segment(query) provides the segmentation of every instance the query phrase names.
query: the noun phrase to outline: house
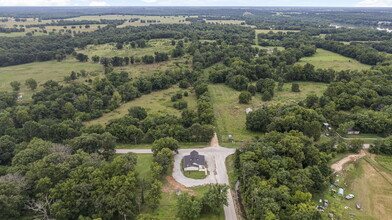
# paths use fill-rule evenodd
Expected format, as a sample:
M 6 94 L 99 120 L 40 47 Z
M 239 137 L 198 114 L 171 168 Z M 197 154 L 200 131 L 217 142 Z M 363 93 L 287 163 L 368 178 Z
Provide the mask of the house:
M 198 155 L 200 154 L 196 151 L 192 151 L 189 155 L 184 156 L 183 163 L 184 171 L 197 171 L 204 170 L 206 164 L 204 155 Z

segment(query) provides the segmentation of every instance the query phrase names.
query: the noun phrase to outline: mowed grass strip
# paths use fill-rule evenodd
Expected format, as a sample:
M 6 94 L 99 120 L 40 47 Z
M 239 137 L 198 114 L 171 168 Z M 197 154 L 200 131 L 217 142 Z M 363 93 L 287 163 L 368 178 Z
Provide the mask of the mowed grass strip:
M 151 154 L 137 154 L 137 163 L 135 168 L 138 173 L 140 178 L 143 179 L 147 179 L 151 178 L 151 169 L 150 169 L 152 161 L 153 161 L 153 155 Z
M 291 83 L 285 83 L 282 91 L 275 90 L 275 96 L 271 101 L 265 102 L 261 100 L 261 94 L 257 94 L 254 96 L 249 104 L 238 104 L 238 97 L 241 92 L 233 89 L 223 84 L 212 84 L 208 87 L 212 97 L 214 112 L 219 138 L 223 141 L 227 141 L 227 135 L 233 135 L 233 139 L 236 141 L 248 140 L 253 137 L 263 135 L 259 132 L 252 132 L 246 129 L 246 115 L 245 110 L 249 107 L 255 110 L 265 105 L 288 104 L 297 103 L 300 101 L 305 99 L 309 94 L 315 94 L 320 97 L 328 85 L 324 83 L 306 82 L 297 82 L 300 86 L 301 92 L 297 93 L 291 91 Z
M 345 70 L 365 70 L 370 69 L 370 65 L 363 64 L 359 62 L 354 59 L 343 56 L 339 54 L 322 49 L 318 48 L 315 55 L 308 57 L 303 58 L 298 62 L 302 64 L 309 63 L 313 65 L 317 68 L 326 69 L 333 69 L 338 71 Z
M 145 94 L 138 98 L 129 102 L 123 104 L 118 108 L 110 112 L 105 114 L 101 117 L 92 121 L 86 122 L 86 125 L 101 124 L 107 124 L 111 119 L 120 118 L 128 114 L 128 109 L 135 106 L 140 106 L 146 109 L 149 114 L 168 114 L 177 116 L 181 116 L 181 111 L 174 108 L 173 106 L 174 102 L 171 101 L 171 96 L 175 94 L 180 91 L 182 92 L 188 91 L 188 97 L 183 96 L 182 100 L 185 100 L 188 104 L 188 109 L 196 109 L 197 101 L 195 94 L 189 90 L 181 89 L 177 86 L 170 87 L 172 88 L 159 91 L 152 92 L 149 94 Z

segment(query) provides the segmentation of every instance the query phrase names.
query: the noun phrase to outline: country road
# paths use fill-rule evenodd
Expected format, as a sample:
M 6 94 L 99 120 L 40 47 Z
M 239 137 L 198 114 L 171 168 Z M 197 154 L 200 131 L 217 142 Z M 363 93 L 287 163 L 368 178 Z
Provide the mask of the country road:
M 225 162 L 227 157 L 235 152 L 235 149 L 220 147 L 216 135 L 211 141 L 211 147 L 202 148 L 194 149 L 179 149 L 178 152 L 174 157 L 174 164 L 172 176 L 179 183 L 187 187 L 190 187 L 208 184 L 214 184 L 216 183 L 229 185 L 229 181 Z M 181 170 L 181 162 L 184 156 L 189 155 L 192 150 L 196 150 L 200 154 L 205 156 L 209 172 L 209 175 L 204 179 L 193 179 L 185 177 Z M 228 190 L 228 206 L 224 206 L 225 220 L 238 220 L 233 198 L 230 190 Z M 152 153 L 151 149 L 116 149 L 116 154 L 134 153 L 139 154 Z

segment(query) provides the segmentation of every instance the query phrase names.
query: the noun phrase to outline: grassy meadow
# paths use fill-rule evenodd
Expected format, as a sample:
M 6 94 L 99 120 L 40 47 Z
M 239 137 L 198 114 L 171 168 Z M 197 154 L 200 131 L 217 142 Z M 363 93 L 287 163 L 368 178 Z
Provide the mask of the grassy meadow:
M 27 99 L 34 93 L 24 85 L 25 80 L 29 78 L 34 78 L 40 85 L 50 79 L 60 82 L 73 71 L 78 72 L 84 70 L 94 77 L 97 75 L 103 74 L 103 68 L 101 64 L 91 62 L 91 60 L 87 62 L 78 62 L 74 57 L 71 56 L 60 62 L 54 60 L 42 62 L 37 62 L 5 67 L 0 67 L 0 91 L 11 91 L 10 81 L 18 81 L 22 83 L 20 92 L 23 93 L 24 98 Z M 92 55 L 106 56 L 110 57 L 115 56 L 130 56 L 135 55 L 140 56 L 147 55 L 153 55 L 155 51 L 160 52 L 170 52 L 173 47 L 170 43 L 170 39 L 161 39 L 157 40 L 151 40 L 149 43 L 149 47 L 132 49 L 126 48 L 118 51 L 113 44 L 95 45 L 90 45 L 84 50 L 77 51 L 87 54 L 91 58 Z M 145 64 L 141 63 L 132 65 L 117 67 L 113 68 L 117 71 L 124 71 L 129 72 L 131 78 L 137 78 L 141 76 L 151 75 L 151 74 L 169 69 L 182 68 L 188 68 L 189 66 L 190 55 L 184 55 L 186 56 L 170 59 L 169 61 L 150 64 Z M 81 77 L 78 81 L 83 81 L 86 79 Z M 37 90 L 41 89 L 39 86 Z
M 102 57 L 108 57 L 119 56 L 123 57 L 128 56 L 128 57 L 132 56 L 136 56 L 141 57 L 145 55 L 154 55 L 154 52 L 164 52 L 168 53 L 176 47 L 171 45 L 171 39 L 153 39 L 148 41 L 147 47 L 143 48 L 133 48 L 129 45 L 125 45 L 123 49 L 119 50 L 116 48 L 116 44 L 114 43 L 95 45 L 88 45 L 85 49 L 77 50 L 77 52 L 85 54 L 91 57 L 95 55 Z
M 317 68 L 326 69 L 333 69 L 338 71 L 343 70 L 363 70 L 370 69 L 370 65 L 362 64 L 354 59 L 350 58 L 322 49 L 318 48 L 316 52 L 316 54 L 311 57 L 307 57 L 303 58 L 298 62 L 303 64 L 308 63 L 309 63 L 313 65 Z
M 246 116 L 245 109 L 249 107 L 253 109 L 259 108 L 265 105 L 285 104 L 296 103 L 306 98 L 307 95 L 314 94 L 320 96 L 328 85 L 324 83 L 306 82 L 298 82 L 300 86 L 301 92 L 297 93 L 291 92 L 291 83 L 285 83 L 282 91 L 275 91 L 275 96 L 270 102 L 263 102 L 261 99 L 261 94 L 257 94 L 254 96 L 249 104 L 238 104 L 238 97 L 241 92 L 233 89 L 223 84 L 213 84 L 208 87 L 211 94 L 214 111 L 219 138 L 223 138 L 220 140 L 226 140 L 229 134 L 233 135 L 233 139 L 236 141 L 240 141 L 262 135 L 261 133 L 249 131 L 245 128 Z
M 319 199 L 325 199 L 329 200 L 329 207 L 327 208 L 323 219 L 329 219 L 326 214 L 330 212 L 335 214 L 335 217 L 339 216 L 343 219 L 350 219 L 349 217 L 350 213 L 354 213 L 358 219 L 389 219 L 392 214 L 392 209 L 391 205 L 392 199 L 390 192 L 392 189 L 392 169 L 391 156 L 370 155 L 358 161 L 349 163 L 344 166 L 344 171 L 339 174 L 338 179 L 341 181 L 337 184 L 343 186 L 345 191 L 343 195 L 354 194 L 355 198 L 351 200 L 347 200 L 329 192 L 326 189 L 323 193 L 313 195 L 313 199 L 317 204 Z M 356 203 L 361 203 L 361 209 L 359 210 L 355 207 Z M 338 190 L 336 186 L 334 190 Z M 347 209 L 343 207 L 348 207 Z
M 0 91 L 11 91 L 10 82 L 17 81 L 21 83 L 21 88 L 20 92 L 24 93 L 24 97 L 27 98 L 31 96 L 33 92 L 24 85 L 25 80 L 31 78 L 35 79 L 39 85 L 49 80 L 59 81 L 63 81 L 64 77 L 69 75 L 73 71 L 78 72 L 82 70 L 92 73 L 97 74 L 103 71 L 103 69 L 101 65 L 88 62 L 83 63 L 77 61 L 74 57 L 70 57 L 60 62 L 54 61 L 37 62 L 13 66 L 3 67 L 0 68 Z M 39 86 L 37 90 L 41 89 Z
M 173 107 L 174 102 L 171 101 L 171 96 L 175 94 L 179 91 L 183 92 L 188 91 L 188 97 L 183 96 L 182 100 L 185 100 L 188 104 L 188 108 L 195 109 L 197 104 L 197 100 L 195 94 L 188 89 L 181 89 L 177 86 L 170 87 L 172 88 L 159 91 L 156 91 L 149 94 L 145 94 L 138 98 L 129 102 L 123 104 L 118 108 L 111 112 L 104 114 L 102 117 L 85 123 L 88 125 L 97 124 L 106 124 L 112 119 L 123 117 L 124 115 L 128 114 L 128 109 L 134 106 L 140 106 L 146 109 L 149 114 L 169 114 L 173 115 L 180 116 L 181 112 Z

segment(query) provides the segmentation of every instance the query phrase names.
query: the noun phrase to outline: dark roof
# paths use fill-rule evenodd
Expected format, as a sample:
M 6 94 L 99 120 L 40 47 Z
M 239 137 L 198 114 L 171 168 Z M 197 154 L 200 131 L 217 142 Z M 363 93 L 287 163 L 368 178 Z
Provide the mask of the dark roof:
M 199 155 L 197 151 L 193 151 L 188 155 L 184 156 L 184 168 L 188 167 L 201 165 L 205 165 L 205 159 L 204 155 Z

